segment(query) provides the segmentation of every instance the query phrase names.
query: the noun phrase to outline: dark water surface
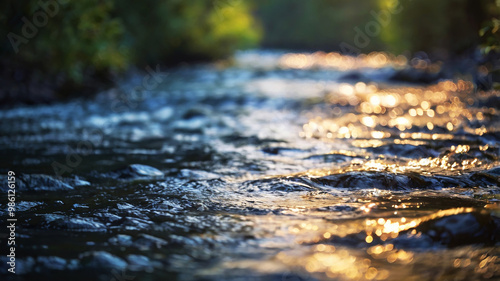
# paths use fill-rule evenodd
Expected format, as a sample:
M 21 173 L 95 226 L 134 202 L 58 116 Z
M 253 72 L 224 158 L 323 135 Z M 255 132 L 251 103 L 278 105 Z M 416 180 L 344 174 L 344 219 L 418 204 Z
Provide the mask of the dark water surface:
M 355 59 L 334 54 L 284 54 L 253 51 L 238 54 L 233 65 L 210 65 L 173 69 L 161 76 L 133 77 L 122 83 L 122 87 L 100 94 L 94 99 L 0 110 L 0 131 L 2 186 L 6 198 L 7 170 L 16 172 L 16 280 L 381 280 L 500 280 L 500 146 L 500 93 L 495 91 L 475 93 L 471 83 L 460 79 L 436 82 L 430 85 L 406 84 L 389 80 L 407 63 L 404 59 L 377 53 Z M 15 277 L 8 273 L 6 240 L 8 233 L 3 229 L 2 234 L 2 279 Z M 432 72 L 440 66 L 412 62 L 419 68 Z M 2 199 L 0 213 L 4 223 L 8 217 L 6 200 Z

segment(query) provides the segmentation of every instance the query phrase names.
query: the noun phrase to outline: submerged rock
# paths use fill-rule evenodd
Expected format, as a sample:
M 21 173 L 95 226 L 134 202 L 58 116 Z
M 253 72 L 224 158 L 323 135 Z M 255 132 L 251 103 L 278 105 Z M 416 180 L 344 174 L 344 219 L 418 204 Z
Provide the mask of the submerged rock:
M 56 191 L 73 190 L 74 187 L 60 180 L 47 175 L 37 174 L 22 174 L 17 177 L 16 182 L 16 191 L 26 192 L 27 191 Z M 7 189 L 7 184 L 2 184 L 2 188 L 5 192 Z
M 183 178 L 201 180 L 205 180 L 216 179 L 220 178 L 220 176 L 214 173 L 206 172 L 207 171 L 198 170 L 182 169 L 180 172 L 180 176 Z
M 139 164 L 131 164 L 126 168 L 120 171 L 118 171 L 119 176 L 117 177 L 122 178 L 146 178 L 163 177 L 164 173 L 161 171 L 153 167 L 145 165 Z
M 90 186 L 91 184 L 90 182 L 80 179 L 77 177 L 73 179 L 69 179 L 65 180 L 66 183 L 72 186 L 78 187 L 83 186 Z
M 489 244 L 494 245 L 500 238 L 500 219 L 493 217 L 486 213 L 465 213 L 441 218 L 423 223 L 416 229 L 437 243 L 451 247 L 463 245 L 476 244 Z
M 126 257 L 129 265 L 129 269 L 133 271 L 142 271 L 140 270 L 148 271 L 152 271 L 154 267 L 157 267 L 161 265 L 159 262 L 152 262 L 148 257 L 141 255 L 136 255 L 132 254 Z
M 53 256 L 43 257 L 45 256 L 38 256 L 36 260 L 38 264 L 39 264 L 44 268 L 54 270 L 65 270 L 67 266 L 67 261 L 61 257 Z
M 122 259 L 107 252 L 103 251 L 93 251 L 91 252 L 86 252 L 80 255 L 80 262 L 83 267 L 98 269 L 117 269 L 124 270 L 127 266 L 127 262 Z
M 102 231 L 106 230 L 106 226 L 99 222 L 95 221 L 91 218 L 69 218 L 59 215 L 45 215 L 45 219 L 47 224 L 50 228 L 61 229 L 73 231 Z
M 370 79 L 360 72 L 353 71 L 345 74 L 344 74 L 337 79 L 340 81 L 347 81 L 349 82 L 356 81 L 370 82 Z
M 165 240 L 151 235 L 145 234 L 140 234 L 139 238 L 135 241 L 134 242 L 134 246 L 142 250 L 149 250 L 153 248 L 157 248 L 158 249 L 168 245 L 168 242 Z
M 487 170 L 483 172 L 478 172 L 474 174 L 471 178 L 476 181 L 478 182 L 482 182 L 484 184 L 493 184 L 500 185 L 500 167 L 496 167 L 489 170 Z
M 401 70 L 396 71 L 389 79 L 393 81 L 399 81 L 415 83 L 423 83 L 427 84 L 431 83 L 436 82 L 440 79 L 445 78 L 443 72 L 437 72 L 435 73 L 418 70 L 414 68 L 406 68 Z
M 418 173 L 410 172 L 402 174 L 387 172 L 381 172 L 353 171 L 337 174 L 333 174 L 320 177 L 289 177 L 285 179 L 288 181 L 302 183 L 313 188 L 354 188 L 358 189 L 367 188 L 374 188 L 384 190 L 402 190 L 425 189 L 432 189 L 436 190 L 444 188 L 452 188 L 456 187 L 471 188 L 477 186 L 479 183 L 484 184 L 494 184 L 499 178 L 486 173 L 474 173 L 455 176 L 449 176 L 437 175 L 425 176 Z
M 409 174 L 399 174 L 375 172 L 349 172 L 341 174 L 334 174 L 322 177 L 308 179 L 307 181 L 317 187 L 346 188 L 371 188 L 395 190 L 404 190 L 420 188 L 426 188 L 430 186 L 431 182 L 417 175 Z
M 496 176 L 498 180 L 500 177 L 500 166 L 493 168 L 489 170 L 488 170 L 484 172 L 493 176 Z
M 112 245 L 127 246 L 131 246 L 133 242 L 132 241 L 132 237 L 128 235 L 122 234 L 118 234 L 117 236 L 113 237 L 108 240 Z
M 16 259 L 16 274 L 24 274 L 28 273 L 32 271 L 36 263 L 35 259 L 32 257 L 28 257 L 26 258 Z

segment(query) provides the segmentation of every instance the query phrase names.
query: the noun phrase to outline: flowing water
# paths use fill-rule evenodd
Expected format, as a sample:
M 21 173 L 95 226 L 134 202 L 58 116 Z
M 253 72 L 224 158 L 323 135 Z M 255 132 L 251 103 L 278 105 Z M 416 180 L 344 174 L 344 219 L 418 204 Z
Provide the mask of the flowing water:
M 475 92 L 473 84 L 464 79 L 446 80 L 424 85 L 395 82 L 389 79 L 408 63 L 404 58 L 378 53 L 353 58 L 334 54 L 287 54 L 276 52 L 254 51 L 239 53 L 233 62 L 171 69 L 164 73 L 130 77 L 118 87 L 91 99 L 48 105 L 25 106 L 0 110 L 1 125 L 0 130 L 2 189 L 7 199 L 7 171 L 16 173 L 16 275 L 7 274 L 7 231 L 2 230 L 1 275 L 19 280 L 252 280 L 500 280 L 500 146 L 500 92 Z M 412 61 L 416 72 L 420 67 L 431 74 L 439 65 Z M 8 216 L 6 200 L 2 199 L 0 213 L 4 223 Z

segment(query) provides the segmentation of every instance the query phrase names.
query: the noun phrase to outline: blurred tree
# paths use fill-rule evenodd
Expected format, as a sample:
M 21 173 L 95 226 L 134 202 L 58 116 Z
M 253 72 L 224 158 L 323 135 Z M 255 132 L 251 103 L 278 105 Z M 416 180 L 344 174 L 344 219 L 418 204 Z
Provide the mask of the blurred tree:
M 394 14 L 391 23 L 382 31 L 381 38 L 389 47 L 389 51 L 397 53 L 423 51 L 443 57 L 445 57 L 449 54 L 459 54 L 471 50 L 479 44 L 479 36 L 478 32 L 481 22 L 484 17 L 484 1 L 464 0 L 448 0 L 444 1 L 426 0 L 413 1 L 411 0 L 378 0 L 380 9 L 390 9 L 395 7 L 402 12 Z
M 2 46 L 2 59 L 7 59 L 26 64 L 33 68 L 39 69 L 41 73 L 64 74 L 68 79 L 81 83 L 88 72 L 108 70 L 114 71 L 125 68 L 127 64 L 127 50 L 121 46 L 120 41 L 124 31 L 120 21 L 110 16 L 113 6 L 113 0 L 89 0 L 85 1 L 73 1 L 63 4 L 53 1 L 53 5 L 46 12 L 37 0 L 21 2 L 9 1 L 2 2 L 1 7 L 4 12 L 0 20 L 8 39 Z
M 483 52 L 487 54 L 491 52 L 489 51 L 500 52 L 500 0 L 490 0 L 487 4 L 487 17 L 483 24 L 479 34 L 481 37 L 481 44 Z
M 193 0 L 188 2 L 180 0 L 156 0 L 134 1 L 122 1 L 117 8 L 118 17 L 122 19 L 126 27 L 127 33 L 126 38 L 127 44 L 132 48 L 134 61 L 143 63 L 174 62 L 187 59 L 212 59 L 226 56 L 237 49 L 255 46 L 259 39 L 259 30 L 250 14 L 249 6 L 244 1 L 216 0 L 209 1 L 203 0 Z
M 193 0 L 188 2 L 179 0 L 146 0 L 142 1 L 92 0 L 73 1 L 69 0 L 31 0 L 27 1 L 0 1 L 0 8 L 3 12 L 0 18 L 1 29 L 6 36 L 0 47 L 0 80 L 13 84 L 11 88 L 19 89 L 19 84 L 26 84 L 42 82 L 55 89 L 67 88 L 70 92 L 84 85 L 93 85 L 99 77 L 102 82 L 111 73 L 115 73 L 125 69 L 131 65 L 143 65 L 148 63 L 163 64 L 195 59 L 215 59 L 228 55 L 236 49 L 254 46 L 258 42 L 260 34 L 251 14 L 249 5 L 245 1 L 231 0 Z M 36 87 L 25 87 L 28 92 L 36 94 Z M 17 90 L 8 94 L 17 96 Z
M 487 2 L 494 2 L 499 0 L 445 0 L 441 1 L 427 0 L 379 0 L 375 1 L 353 0 L 315 0 L 311 1 L 291 0 L 276 0 L 270 1 L 258 0 L 256 16 L 262 21 L 264 31 L 263 46 L 268 47 L 309 49 L 339 50 L 339 44 L 346 43 L 365 53 L 375 50 L 382 50 L 398 53 L 403 53 L 423 51 L 443 57 L 459 54 L 473 50 L 480 42 L 478 31 L 481 26 L 481 22 L 498 7 L 490 5 L 490 12 L 486 11 Z M 492 31 L 497 31 L 494 24 L 499 22 L 492 19 L 484 32 L 488 34 Z M 355 44 L 365 40 L 366 44 Z
M 1 29 L 5 35 L 0 47 L 0 80 L 7 88 L 38 81 L 51 84 L 53 89 L 68 87 L 70 91 L 84 85 L 92 85 L 98 80 L 127 68 L 131 65 L 166 64 L 192 60 L 222 58 L 237 49 L 255 46 L 261 37 L 261 29 L 257 23 L 255 17 L 261 21 L 264 34 L 262 45 L 266 47 L 337 51 L 341 50 L 341 44 L 348 44 L 365 53 L 375 50 L 385 50 L 397 53 L 423 51 L 436 54 L 443 53 L 459 54 L 473 49 L 481 43 L 484 51 L 498 50 L 500 43 L 500 0 L 446 0 L 442 1 L 422 0 L 379 0 L 375 1 L 355 0 L 316 0 L 312 1 L 292 0 L 255 1 L 241 0 L 146 0 L 142 1 L 122 0 L 28 0 L 0 2 L 0 8 L 3 12 L 0 16 Z M 390 13 L 383 23 L 379 15 L 392 9 L 396 4 L 398 12 Z M 27 87 L 27 91 L 37 92 L 37 87 Z
M 353 45 L 356 34 L 355 28 L 365 29 L 366 24 L 375 20 L 369 12 L 377 9 L 377 3 L 373 1 L 345 0 L 316 0 L 312 1 L 294 0 L 276 0 L 270 1 L 258 0 L 256 15 L 262 23 L 264 30 L 264 35 L 262 43 L 265 47 L 307 49 L 314 50 L 321 49 L 329 51 L 337 51 L 342 42 Z M 376 36 L 372 36 L 368 45 L 362 48 L 361 52 L 367 52 L 384 49 L 384 45 Z

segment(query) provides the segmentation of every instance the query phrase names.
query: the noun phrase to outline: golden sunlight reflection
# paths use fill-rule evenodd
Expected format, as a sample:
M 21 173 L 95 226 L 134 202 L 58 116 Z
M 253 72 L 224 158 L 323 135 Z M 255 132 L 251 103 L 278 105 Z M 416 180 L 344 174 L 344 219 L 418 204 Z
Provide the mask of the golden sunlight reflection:
M 335 52 L 326 53 L 324 52 L 316 52 L 311 54 L 303 53 L 289 53 L 282 56 L 280 60 L 280 66 L 284 68 L 301 69 L 320 68 L 334 69 L 342 71 L 365 68 L 382 68 L 387 67 L 402 68 L 408 64 L 407 58 L 401 55 L 397 56 L 382 52 L 374 52 L 367 54 L 361 54 L 356 57 L 348 56 Z M 411 65 L 415 68 L 425 70 L 432 72 L 437 72 L 440 68 L 440 64 L 425 65 L 419 64 L 421 65 Z
M 434 141 L 456 140 L 460 143 L 463 139 L 464 133 L 474 136 L 482 136 L 488 133 L 498 132 L 498 127 L 476 126 L 488 116 L 498 116 L 497 108 L 487 107 L 476 108 L 469 106 L 478 102 L 470 94 L 473 89 L 473 83 L 463 80 L 454 81 L 446 80 L 433 85 L 417 87 L 402 87 L 392 88 L 374 83 L 359 82 L 353 85 L 345 83 L 340 84 L 336 89 L 325 94 L 326 102 L 332 106 L 332 115 L 327 117 L 321 116 L 313 117 L 304 125 L 300 136 L 304 138 L 315 138 L 334 143 L 336 139 L 353 139 L 350 143 L 354 148 L 363 149 L 400 145 L 432 147 Z M 482 150 L 482 146 L 475 146 L 470 154 L 471 147 L 467 144 L 450 146 L 448 152 L 438 157 L 427 157 L 410 161 L 405 164 L 400 162 L 397 167 L 391 164 L 384 165 L 390 171 L 397 172 L 414 171 L 421 169 L 435 168 L 451 171 L 478 168 L 487 163 L 472 155 Z M 492 96 L 500 95 L 500 92 L 488 92 L 476 96 L 486 99 Z M 374 164 L 367 162 L 365 166 Z
M 310 274 L 341 280 L 400 280 L 405 273 L 400 271 L 400 267 L 391 270 L 391 266 L 402 266 L 414 263 L 417 253 L 410 250 L 399 248 L 390 241 L 403 233 L 409 236 L 418 238 L 421 234 L 417 229 L 424 222 L 459 214 L 474 212 L 475 208 L 455 208 L 442 210 L 425 215 L 410 217 L 378 217 L 326 224 L 313 222 L 305 222 L 290 226 L 288 232 L 297 238 L 295 243 L 308 247 L 309 251 L 291 249 L 282 251 L 274 258 L 288 266 L 301 268 Z M 342 246 L 341 241 L 338 246 L 335 241 L 353 235 L 364 235 L 365 246 L 350 247 Z M 477 263 L 477 270 L 490 264 L 493 269 L 498 265 L 493 262 L 493 257 L 483 256 Z M 367 202 L 361 209 L 369 213 L 375 204 Z M 462 266 L 464 261 L 460 259 L 455 261 L 456 267 Z M 406 208 L 406 204 L 399 204 L 399 208 Z
M 410 138 L 417 139 L 422 138 L 430 140 L 453 138 L 452 133 L 462 128 L 472 134 L 481 135 L 489 131 L 485 127 L 475 128 L 467 126 L 467 122 L 480 121 L 484 119 L 484 113 L 467 106 L 467 102 L 463 99 L 470 99 L 467 94 L 473 89 L 472 83 L 464 80 L 454 81 L 444 81 L 428 87 L 400 87 L 396 89 L 387 88 L 373 83 L 367 84 L 363 82 L 359 82 L 354 85 L 343 83 L 338 86 L 336 91 L 329 92 L 326 96 L 326 101 L 334 107 L 333 112 L 335 117 L 330 118 L 318 117 L 311 119 L 301 134 L 302 137 L 309 138 L 335 139 L 340 138 Z M 372 131 L 383 132 L 384 134 L 377 133 L 373 136 Z M 495 108 L 487 109 L 496 114 Z M 397 132 L 410 133 L 401 135 Z M 457 95 L 464 97 L 462 100 Z
M 307 109 L 300 133 L 305 143 L 321 147 L 322 151 L 301 159 L 308 164 L 321 163 L 281 177 L 305 189 L 308 195 L 294 203 L 287 192 L 287 205 L 280 203 L 283 199 L 270 202 L 262 209 L 273 208 L 283 217 L 272 213 L 255 218 L 255 227 L 261 229 L 268 248 L 277 250 L 272 255 L 272 262 L 277 264 L 274 273 L 286 268 L 301 277 L 322 280 L 424 280 L 429 277 L 421 268 L 438 272 L 443 268 L 450 268 L 464 274 L 463 280 L 487 279 L 500 273 L 500 251 L 472 246 L 441 249 L 435 251 L 419 250 L 420 243 L 435 245 L 433 233 L 436 224 L 448 222 L 447 217 L 454 216 L 465 219 L 484 215 L 500 217 L 499 197 L 495 186 L 466 186 L 472 177 L 485 178 L 485 182 L 494 182 L 498 165 L 498 145 L 493 141 L 499 133 L 498 107 L 490 101 L 498 101 L 500 91 L 477 92 L 469 78 L 440 81 L 433 85 L 385 84 L 367 80 L 349 83 L 332 81 L 310 90 L 311 81 L 302 85 L 283 80 L 255 80 L 256 88 L 274 97 L 298 96 L 310 98 L 312 110 Z M 280 60 L 281 69 L 334 69 L 343 71 L 364 68 L 404 68 L 409 65 L 427 72 L 439 72 L 441 65 L 418 59 L 407 60 L 404 56 L 394 56 L 378 52 L 352 57 L 334 53 L 317 52 L 313 54 L 285 54 Z M 484 205 L 451 205 L 441 204 L 438 192 L 452 192 L 460 202 L 484 200 Z M 413 196 L 422 190 L 408 192 L 405 188 L 432 186 L 438 189 L 448 176 L 451 184 L 420 197 Z M 276 235 L 288 241 L 277 245 Z M 449 275 L 444 273 L 438 280 L 448 280 Z M 352 196 L 352 192 L 363 194 L 361 198 Z M 444 206 L 465 206 L 452 209 Z M 393 180 L 398 186 L 389 186 Z M 269 88 L 278 89 L 274 94 Z M 388 200 L 382 202 L 381 195 Z M 411 248 L 406 243 L 413 243 Z
M 235 268 L 285 276 L 316 280 L 385 280 L 389 281 L 410 280 L 425 280 L 425 272 L 418 269 L 437 270 L 444 267 L 455 268 L 473 280 L 495 276 L 500 270 L 499 251 L 488 247 L 473 249 L 469 246 L 433 251 L 421 251 L 419 247 L 420 243 L 428 243 L 430 234 L 429 225 L 433 226 L 449 220 L 451 216 L 471 214 L 474 216 L 495 215 L 500 208 L 495 200 L 487 204 L 484 209 L 479 207 L 464 207 L 437 209 L 427 200 L 433 192 L 421 194 L 417 197 L 406 194 L 396 194 L 389 191 L 380 191 L 381 196 L 366 195 L 355 200 L 345 198 L 339 193 L 316 193 L 288 194 L 286 198 L 260 197 L 251 205 L 263 209 L 273 208 L 277 211 L 262 215 L 245 216 L 251 222 L 256 239 L 249 239 L 248 243 L 253 246 L 257 243 L 270 251 L 269 259 L 263 267 L 261 260 L 249 259 L 237 262 L 228 261 L 221 267 L 231 270 Z M 378 170 L 387 168 L 383 163 L 370 162 L 371 169 Z M 352 151 L 331 151 L 331 153 L 356 156 Z M 455 151 L 466 151 L 467 147 L 455 147 Z M 408 247 L 405 241 L 412 241 L 413 247 Z
M 453 173 L 454 171 L 477 170 L 490 169 L 496 165 L 493 163 L 484 163 L 484 161 L 474 157 L 462 159 L 453 160 L 455 154 L 451 154 L 433 158 L 432 157 L 413 160 L 409 160 L 405 162 L 392 162 L 382 158 L 381 159 L 367 160 L 353 160 L 351 165 L 333 169 L 328 168 L 320 169 L 314 169 L 304 172 L 295 174 L 301 176 L 303 175 L 314 178 L 327 176 L 333 174 L 337 174 L 349 172 L 367 171 L 370 172 L 380 172 L 382 171 L 395 174 L 408 174 L 408 173 L 425 171 L 430 172 L 440 172 L 444 171 Z M 370 140 L 370 145 L 363 146 L 365 147 L 377 147 L 384 144 L 379 140 Z M 357 146 L 363 147 L 361 144 Z

